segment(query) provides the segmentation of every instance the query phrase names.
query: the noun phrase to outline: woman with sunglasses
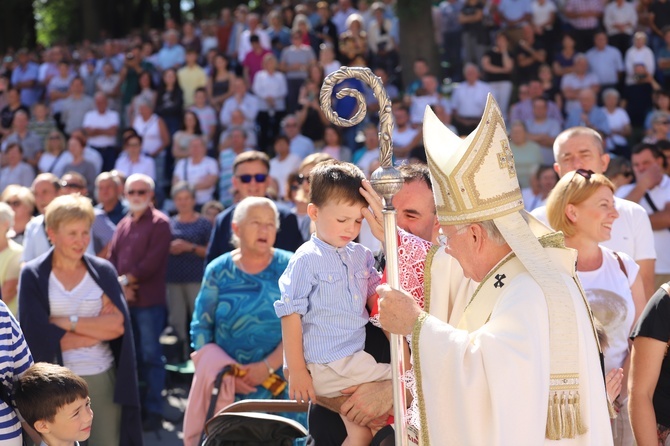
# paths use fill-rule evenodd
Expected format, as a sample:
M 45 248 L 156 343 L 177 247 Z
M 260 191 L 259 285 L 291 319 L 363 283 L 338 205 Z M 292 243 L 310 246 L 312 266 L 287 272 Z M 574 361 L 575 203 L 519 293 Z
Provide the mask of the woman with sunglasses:
M 15 242 L 23 245 L 24 236 L 24 232 L 33 215 L 35 208 L 35 199 L 33 194 L 28 187 L 17 185 L 11 185 L 6 187 L 0 196 L 0 201 L 9 205 L 15 211 L 14 224 L 10 233 L 9 237 Z
M 613 184 L 603 175 L 580 169 L 563 176 L 549 196 L 547 203 L 547 215 L 551 227 L 565 234 L 565 246 L 578 250 L 577 272 L 594 315 L 604 327 L 609 343 L 605 352 L 605 369 L 608 373 L 607 379 L 618 379 L 616 369 L 622 369 L 626 381 L 629 365 L 629 337 L 632 329 L 643 309 L 646 301 L 638 266 L 632 258 L 621 252 L 616 252 L 599 245 L 611 237 L 612 224 L 619 215 L 614 205 Z M 633 439 L 627 409 L 627 393 L 625 387 L 619 396 L 610 395 L 619 414 L 612 426 L 616 445 L 633 445 Z

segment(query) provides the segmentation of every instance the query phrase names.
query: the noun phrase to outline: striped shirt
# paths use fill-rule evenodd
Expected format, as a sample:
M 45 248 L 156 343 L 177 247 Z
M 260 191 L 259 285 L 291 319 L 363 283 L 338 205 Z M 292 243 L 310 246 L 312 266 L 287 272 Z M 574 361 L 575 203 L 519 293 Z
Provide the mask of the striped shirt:
M 49 294 L 50 314 L 55 317 L 67 317 L 74 315 L 81 317 L 94 317 L 99 316 L 102 306 L 102 299 L 103 291 L 87 271 L 81 282 L 69 291 L 65 288 L 52 272 L 49 278 Z M 93 346 L 67 350 L 62 352 L 64 366 L 81 376 L 88 376 L 100 374 L 111 368 L 113 364 L 113 354 L 107 342 L 101 342 Z
M 341 248 L 336 248 L 313 236 L 297 250 L 279 281 L 281 297 L 274 305 L 277 316 L 281 317 L 296 313 L 302 315 L 303 340 L 305 360 L 308 363 L 326 364 L 351 355 L 363 349 L 365 340 L 365 326 L 370 318 L 366 308 L 367 297 L 373 295 L 381 279 L 374 267 L 375 260 L 371 251 L 362 245 L 352 242 Z
M 0 301 L 0 386 L 3 386 L 3 395 L 11 395 L 14 383 L 20 375 L 26 371 L 34 361 L 17 322 L 4 303 Z M 16 412 L 3 401 L 0 401 L 0 444 L 8 446 L 20 446 L 22 441 L 21 425 Z

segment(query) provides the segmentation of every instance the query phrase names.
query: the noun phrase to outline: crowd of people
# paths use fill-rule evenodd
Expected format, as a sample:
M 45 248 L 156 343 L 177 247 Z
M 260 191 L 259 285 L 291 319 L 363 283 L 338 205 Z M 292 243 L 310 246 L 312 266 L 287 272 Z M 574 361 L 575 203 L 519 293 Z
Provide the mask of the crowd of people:
M 167 324 L 180 342 L 171 360 L 195 359 L 196 373 L 184 424 L 186 444 L 199 444 L 214 377 L 211 372 L 233 364 L 236 371 L 225 378 L 217 408 L 240 398 L 297 396 L 284 384 L 283 349 L 304 376 L 323 374 L 296 361 L 296 326 L 282 327 L 305 309 L 296 302 L 272 305 L 301 285 L 285 276 L 297 267 L 291 253 L 321 252 L 340 243 L 313 237 L 328 232 L 329 190 L 319 178 L 328 159 L 352 164 L 345 173 L 359 181 L 379 167 L 378 101 L 367 86 L 353 78 L 338 84 L 333 93 L 333 107 L 340 117 L 352 116 L 358 106 L 353 98 L 334 98 L 342 87 L 363 91 L 368 111 L 363 122 L 347 129 L 331 125 L 320 107 L 319 94 L 324 78 L 342 65 L 368 67 L 380 77 L 393 103 L 393 158 L 406 183 L 395 198 L 402 241 L 416 245 L 402 251 L 401 267 L 414 272 L 439 265 L 450 269 L 459 292 L 474 292 L 478 274 L 465 280 L 456 263 L 427 263 L 431 245 L 466 232 L 441 233 L 426 156 L 424 110 L 456 135 L 466 136 L 477 130 L 493 96 L 499 105 L 526 210 L 565 235 L 565 245 L 578 250 L 577 273 L 609 345 L 604 351 L 610 401 L 619 418 L 613 422 L 616 444 L 643 444 L 652 428 L 646 418 L 663 360 L 658 343 L 670 332 L 647 301 L 666 309 L 668 297 L 655 292 L 670 280 L 670 217 L 670 2 L 666 0 L 614 1 L 566 0 L 445 0 L 432 9 L 442 72 L 432 72 L 430 62 L 417 57 L 411 74 L 400 72 L 398 19 L 393 1 L 339 0 L 335 3 L 308 1 L 297 5 L 224 8 L 217 18 L 179 25 L 168 18 L 165 29 L 107 41 L 8 52 L 0 66 L 0 282 L 3 301 L 19 320 L 34 360 L 63 364 L 86 380 L 97 417 L 92 426 L 92 445 L 138 444 L 141 431 L 161 428 L 165 367 L 160 337 Z M 310 431 L 320 444 L 341 444 L 347 436 L 368 438 L 354 426 L 383 427 L 392 404 L 390 383 L 382 381 L 362 384 L 323 403 L 344 417 L 317 406 L 310 412 Z M 351 216 L 361 228 L 350 231 L 371 257 L 347 260 L 336 278 L 353 268 L 359 290 L 351 292 L 362 306 L 373 294 L 372 253 L 383 270 L 382 242 L 371 211 Z M 383 332 L 369 324 L 365 338 L 366 349 L 378 362 L 389 362 Z M 418 275 L 406 273 L 402 285 L 424 309 L 432 292 Z M 340 360 L 364 353 L 326 342 L 329 352 L 307 347 L 306 356 Z M 335 278 L 312 259 L 299 272 L 315 269 L 313 281 L 325 290 L 341 288 Z M 466 303 L 454 297 L 444 321 L 457 325 Z M 377 200 L 366 182 L 364 194 L 344 193 L 357 207 L 365 198 L 374 211 Z M 331 393 L 316 382 L 297 389 L 309 398 Z M 361 340 L 363 313 L 356 313 L 356 349 Z M 657 418 L 659 426 L 670 426 L 668 410 Z M 638 354 L 628 346 L 633 327 Z M 653 374 L 640 365 L 653 358 Z

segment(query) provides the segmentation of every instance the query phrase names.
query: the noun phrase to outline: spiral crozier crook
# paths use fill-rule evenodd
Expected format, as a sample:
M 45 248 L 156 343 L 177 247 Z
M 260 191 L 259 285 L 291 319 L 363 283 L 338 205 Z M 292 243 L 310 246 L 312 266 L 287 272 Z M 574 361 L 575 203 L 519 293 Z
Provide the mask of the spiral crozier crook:
M 392 107 L 391 102 L 380 78 L 372 73 L 369 68 L 357 67 L 342 67 L 325 78 L 320 94 L 321 107 L 325 115 L 332 123 L 344 127 L 351 127 L 363 121 L 367 112 L 366 102 L 363 93 L 351 88 L 344 88 L 336 93 L 336 99 L 342 99 L 348 96 L 356 99 L 358 106 L 354 115 L 348 119 L 341 118 L 332 108 L 332 94 L 335 87 L 339 82 L 352 78 L 359 79 L 370 87 L 380 106 L 379 118 L 380 122 L 379 140 L 380 144 L 380 167 L 371 176 L 370 182 L 375 190 L 383 199 L 383 220 L 385 244 L 387 282 L 393 289 L 400 289 L 399 283 L 397 245 L 396 212 L 392 203 L 393 196 L 402 188 L 403 180 L 400 172 L 394 167 L 392 158 L 393 152 L 391 135 L 393 130 Z M 395 434 L 395 445 L 407 445 L 407 430 L 404 422 L 406 405 L 404 383 L 400 378 L 404 372 L 404 360 L 403 355 L 404 340 L 402 336 L 391 334 L 391 359 L 393 383 Z

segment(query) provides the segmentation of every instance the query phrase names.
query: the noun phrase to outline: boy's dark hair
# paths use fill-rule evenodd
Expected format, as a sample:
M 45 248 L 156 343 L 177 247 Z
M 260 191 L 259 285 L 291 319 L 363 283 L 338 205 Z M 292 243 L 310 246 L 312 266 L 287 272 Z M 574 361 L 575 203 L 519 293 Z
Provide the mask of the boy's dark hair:
M 361 204 L 367 207 L 367 202 L 359 190 L 365 177 L 362 171 L 355 165 L 334 160 L 329 160 L 317 164 L 310 173 L 310 202 L 318 207 L 323 206 L 329 201 L 333 201 L 337 203 L 342 202 L 350 204 Z
M 17 408 L 29 426 L 34 427 L 36 422 L 40 420 L 53 421 L 59 409 L 64 406 L 73 402 L 79 398 L 87 398 L 89 393 L 86 381 L 66 368 L 55 364 L 41 362 L 34 364 L 20 377 L 15 385 L 14 397 Z

